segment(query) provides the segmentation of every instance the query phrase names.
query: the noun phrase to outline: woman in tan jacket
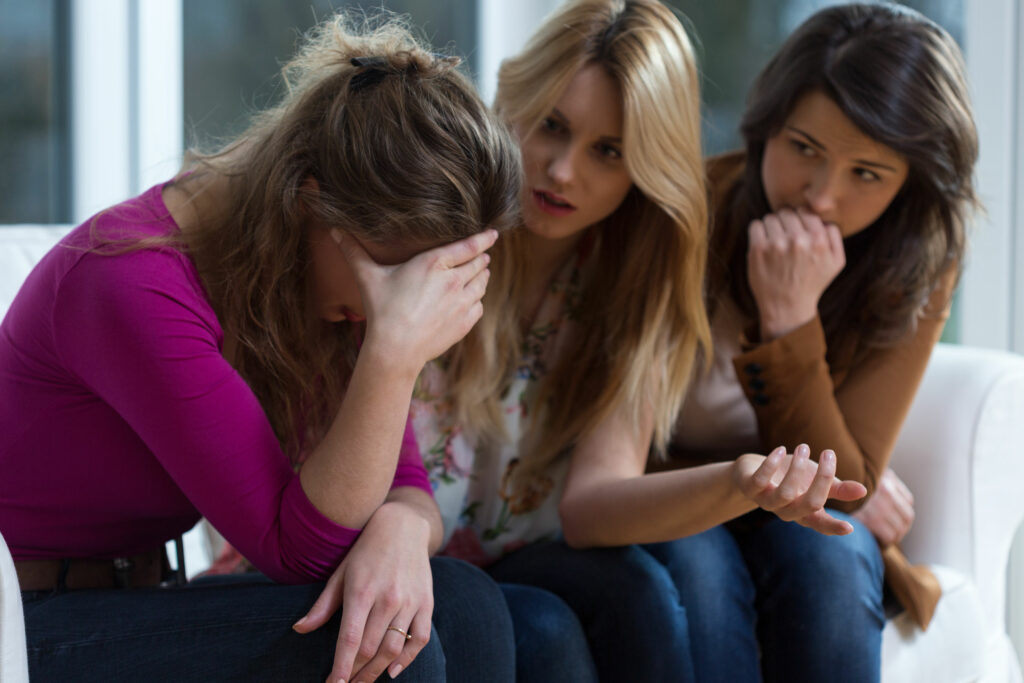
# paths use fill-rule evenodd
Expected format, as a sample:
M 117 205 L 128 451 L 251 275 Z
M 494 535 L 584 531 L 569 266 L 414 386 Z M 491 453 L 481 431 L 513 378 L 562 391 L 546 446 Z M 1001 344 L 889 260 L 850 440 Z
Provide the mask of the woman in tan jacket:
M 697 678 L 702 681 L 878 681 L 883 610 L 883 564 L 893 593 L 924 627 L 938 598 L 938 585 L 926 570 L 909 566 L 894 544 L 880 548 L 871 533 L 889 542 L 909 525 L 909 496 L 886 469 L 891 450 L 948 313 L 965 246 L 965 221 L 975 202 L 971 176 L 978 149 L 961 56 L 949 34 L 916 12 L 893 5 L 846 5 L 821 10 L 799 27 L 755 81 L 741 126 L 747 150 L 710 160 L 708 169 L 714 214 L 707 289 L 714 348 L 712 371 L 696 379 L 681 412 L 673 447 L 675 461 L 705 462 L 770 445 L 808 443 L 813 454 L 830 447 L 837 454 L 837 476 L 885 491 L 866 513 L 847 515 L 863 501 L 829 504 L 856 529 L 848 536 L 827 537 L 755 512 L 729 524 L 660 548 L 661 558 L 675 575 L 689 621 Z

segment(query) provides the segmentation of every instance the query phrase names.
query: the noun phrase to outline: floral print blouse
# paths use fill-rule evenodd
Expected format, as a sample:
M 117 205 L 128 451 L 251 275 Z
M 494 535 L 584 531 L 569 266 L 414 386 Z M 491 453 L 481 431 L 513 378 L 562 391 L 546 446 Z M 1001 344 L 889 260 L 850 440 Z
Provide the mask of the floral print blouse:
M 560 529 L 558 506 L 568 468 L 568 456 L 562 455 L 541 475 L 513 495 L 508 480 L 519 459 L 519 447 L 529 426 L 539 383 L 559 357 L 571 335 L 576 334 L 575 313 L 578 309 L 585 261 L 590 250 L 581 246 L 553 279 L 523 342 L 516 373 L 502 399 L 507 439 L 483 446 L 454 422 L 443 370 L 435 361 L 425 368 L 413 397 L 411 415 L 414 431 L 444 524 L 445 538 L 442 553 L 483 566 L 529 543 L 554 537 Z

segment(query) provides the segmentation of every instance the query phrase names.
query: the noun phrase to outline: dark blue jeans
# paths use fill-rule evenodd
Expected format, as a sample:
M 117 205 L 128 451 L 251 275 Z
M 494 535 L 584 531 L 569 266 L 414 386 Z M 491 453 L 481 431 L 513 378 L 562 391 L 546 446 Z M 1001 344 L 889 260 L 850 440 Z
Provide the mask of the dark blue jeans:
M 201 582 L 180 588 L 76 591 L 59 594 L 36 592 L 23 593 L 30 672 L 33 681 L 324 681 L 332 667 L 340 619 L 337 615 L 315 632 L 301 636 L 290 628 L 311 607 L 324 585 L 278 585 L 257 574 L 229 581 Z M 464 562 L 448 558 L 432 559 L 435 607 L 431 640 L 398 680 L 410 683 L 448 681 L 513 681 L 515 661 L 512 621 L 500 588 L 484 572 Z
M 583 628 L 574 611 L 558 596 L 540 588 L 504 582 L 501 586 L 511 614 L 516 637 L 516 680 L 520 683 L 543 683 L 547 681 L 571 681 L 575 683 L 589 683 L 597 680 L 597 674 Z
M 881 633 L 885 623 L 883 607 L 883 563 L 873 535 L 854 518 L 832 510 L 833 515 L 853 523 L 854 532 L 846 536 L 825 536 L 794 523 L 787 523 L 771 515 L 760 515 L 756 522 L 716 528 L 692 537 L 645 547 L 671 574 L 687 611 L 697 681 L 706 682 L 782 682 L 869 683 L 880 679 Z
M 673 579 L 663 564 L 640 546 L 574 550 L 561 541 L 535 543 L 511 553 L 486 569 L 499 581 L 537 586 L 559 596 L 575 613 L 584 631 L 600 681 L 639 681 L 683 683 L 694 680 L 686 613 L 680 603 Z M 535 674 L 531 681 L 594 681 L 594 670 L 578 666 L 558 676 Z M 573 653 L 574 662 L 583 658 Z

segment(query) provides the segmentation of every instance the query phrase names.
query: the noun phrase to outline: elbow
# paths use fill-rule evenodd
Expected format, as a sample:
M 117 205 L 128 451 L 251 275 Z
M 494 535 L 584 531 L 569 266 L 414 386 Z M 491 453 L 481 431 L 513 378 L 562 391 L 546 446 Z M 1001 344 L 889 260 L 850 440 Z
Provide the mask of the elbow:
M 559 506 L 559 514 L 563 538 L 569 547 L 575 549 L 585 549 L 599 545 L 594 537 L 593 525 L 589 523 L 586 515 L 581 512 L 579 505 L 575 505 L 570 501 L 563 499 Z

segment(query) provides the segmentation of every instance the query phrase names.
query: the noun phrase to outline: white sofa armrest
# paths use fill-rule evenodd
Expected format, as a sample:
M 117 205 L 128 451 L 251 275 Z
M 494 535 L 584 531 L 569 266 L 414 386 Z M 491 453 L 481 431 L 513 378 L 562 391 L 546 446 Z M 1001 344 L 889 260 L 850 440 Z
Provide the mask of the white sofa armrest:
M 1024 517 L 1024 458 L 1020 457 L 1024 441 L 1024 356 L 985 349 L 940 344 L 936 347 L 893 454 L 892 467 L 915 495 L 916 522 L 902 545 L 914 563 L 942 564 L 957 569 L 973 580 L 980 594 L 986 622 L 998 632 L 1006 632 L 1006 590 L 1009 553 L 1015 532 Z
M 0 227 L 0 319 L 2 319 L 25 279 L 35 265 L 72 227 L 67 225 L 18 225 Z

